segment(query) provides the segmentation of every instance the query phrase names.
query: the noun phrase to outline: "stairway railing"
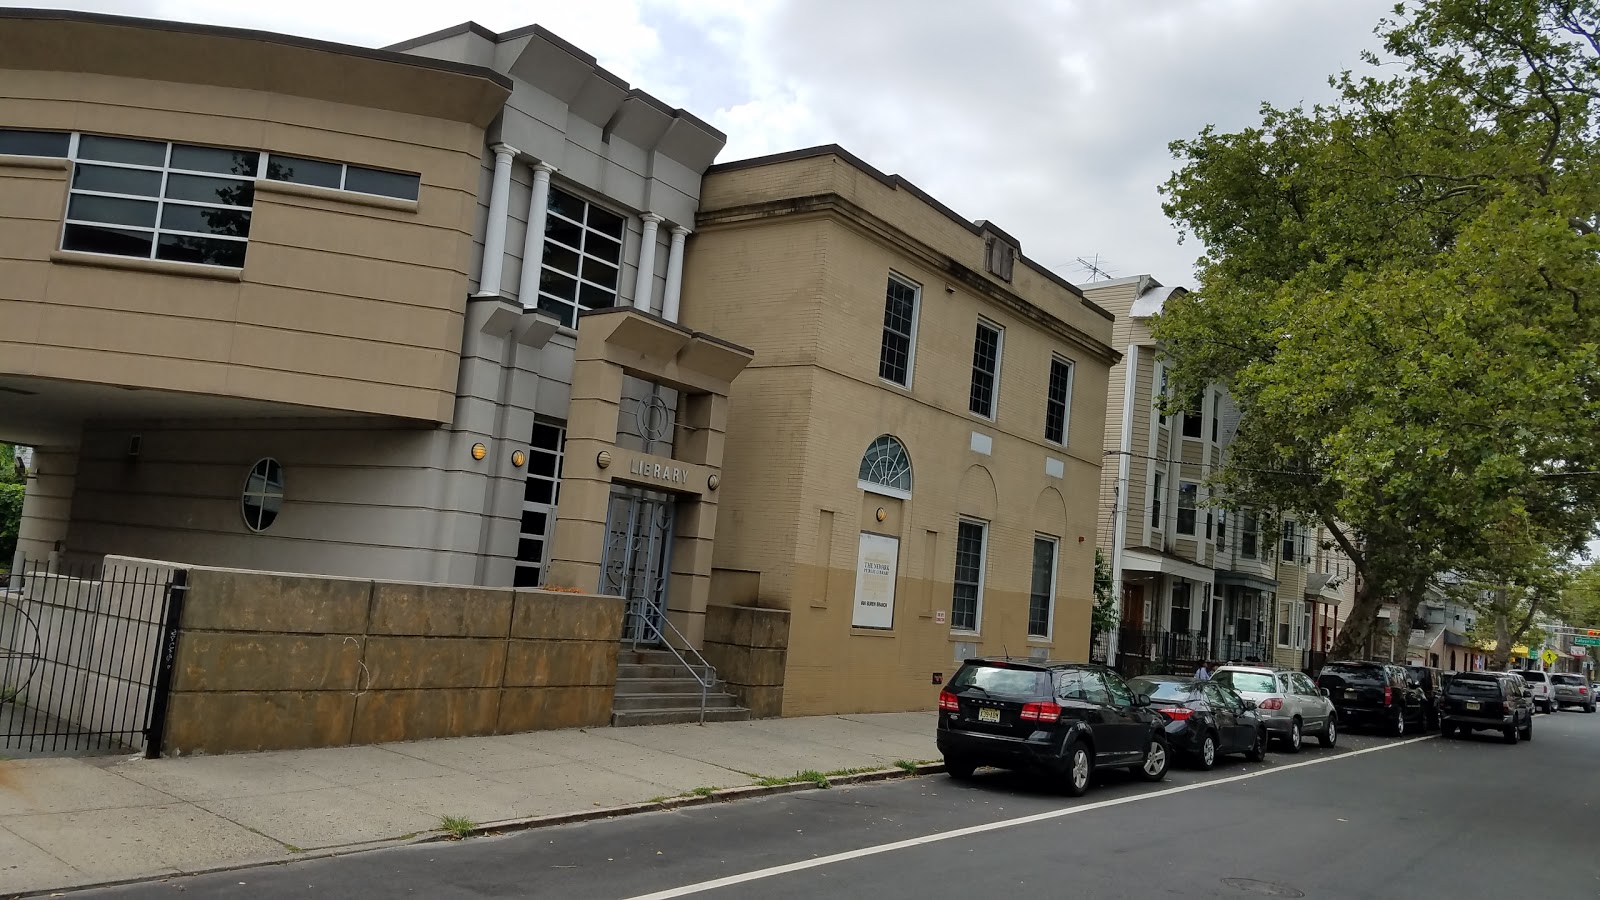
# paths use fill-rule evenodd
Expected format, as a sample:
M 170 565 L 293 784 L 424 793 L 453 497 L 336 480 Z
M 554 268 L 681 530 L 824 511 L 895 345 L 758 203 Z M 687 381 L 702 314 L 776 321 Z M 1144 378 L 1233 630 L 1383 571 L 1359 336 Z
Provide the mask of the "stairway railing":
M 637 652 L 641 634 L 646 628 L 654 634 L 656 640 L 672 654 L 694 679 L 700 688 L 700 724 L 704 725 L 710 688 L 717 682 L 716 670 L 672 623 L 654 597 L 635 597 L 627 606 L 629 616 L 635 620 L 635 627 L 629 629 L 633 651 Z M 700 671 L 696 671 L 696 667 L 672 641 L 662 627 L 663 622 L 667 630 L 681 642 L 684 649 L 698 661 Z

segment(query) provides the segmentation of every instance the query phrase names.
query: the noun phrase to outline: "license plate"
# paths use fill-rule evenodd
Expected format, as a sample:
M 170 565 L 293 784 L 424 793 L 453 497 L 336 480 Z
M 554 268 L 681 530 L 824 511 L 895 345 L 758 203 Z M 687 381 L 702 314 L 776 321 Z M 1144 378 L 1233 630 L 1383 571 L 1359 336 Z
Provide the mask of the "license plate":
M 1469 701 L 1465 703 L 1465 709 L 1474 711 L 1481 709 L 1481 703 Z
M 1345 697 L 1348 699 L 1355 699 L 1358 693 L 1357 690 L 1351 689 L 1347 689 L 1345 692 Z
M 1000 710 L 993 708 L 980 708 L 978 711 L 978 722 L 997 723 L 1001 721 Z

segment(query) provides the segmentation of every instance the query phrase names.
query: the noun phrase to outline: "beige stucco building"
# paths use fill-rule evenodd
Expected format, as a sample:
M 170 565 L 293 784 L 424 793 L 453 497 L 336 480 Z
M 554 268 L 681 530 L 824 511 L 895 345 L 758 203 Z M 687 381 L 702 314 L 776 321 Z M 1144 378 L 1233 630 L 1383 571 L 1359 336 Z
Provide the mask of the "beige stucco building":
M 754 351 L 754 359 L 733 385 L 712 588 L 719 601 L 782 609 L 790 613 L 790 639 L 782 697 L 783 714 L 927 708 L 960 659 L 977 653 L 1083 659 L 1088 649 L 1097 489 L 1107 372 L 1114 359 L 1111 317 L 1072 286 L 1021 255 L 1017 241 L 992 224 L 964 219 L 901 178 L 883 174 L 838 147 L 829 146 L 715 166 L 708 172 L 684 286 L 683 324 L 714 331 Z

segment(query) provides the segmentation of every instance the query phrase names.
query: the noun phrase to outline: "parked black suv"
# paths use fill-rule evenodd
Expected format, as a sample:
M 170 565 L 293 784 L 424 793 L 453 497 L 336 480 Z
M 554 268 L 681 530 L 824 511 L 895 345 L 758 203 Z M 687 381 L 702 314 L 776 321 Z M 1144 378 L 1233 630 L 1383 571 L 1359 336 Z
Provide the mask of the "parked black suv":
M 1149 709 L 1149 698 L 1136 696 L 1118 674 L 1100 665 L 977 658 L 967 660 L 940 694 L 936 741 L 950 776 L 965 780 L 979 765 L 1038 772 L 1059 780 L 1072 797 L 1087 791 L 1093 770 L 1125 766 L 1147 781 L 1161 781 L 1167 774 L 1170 755 L 1163 736 L 1166 719 Z
M 1508 743 L 1532 739 L 1533 699 L 1527 684 L 1514 674 L 1491 672 L 1461 672 L 1452 676 L 1441 697 L 1441 732 L 1448 737 L 1459 731 L 1464 735 L 1476 730 L 1498 730 Z
M 1326 690 L 1335 707 L 1338 719 L 1347 729 L 1363 725 L 1381 727 L 1396 736 L 1403 735 L 1411 725 L 1425 731 L 1427 726 L 1426 695 L 1411 679 L 1404 666 L 1390 663 L 1361 661 L 1338 661 L 1325 664 L 1318 678 L 1318 686 Z
M 1439 704 L 1442 692 L 1443 673 L 1440 669 L 1416 664 L 1408 664 L 1405 668 L 1413 683 L 1423 691 L 1426 699 L 1425 710 L 1425 729 L 1430 729 L 1437 726 L 1439 721 Z

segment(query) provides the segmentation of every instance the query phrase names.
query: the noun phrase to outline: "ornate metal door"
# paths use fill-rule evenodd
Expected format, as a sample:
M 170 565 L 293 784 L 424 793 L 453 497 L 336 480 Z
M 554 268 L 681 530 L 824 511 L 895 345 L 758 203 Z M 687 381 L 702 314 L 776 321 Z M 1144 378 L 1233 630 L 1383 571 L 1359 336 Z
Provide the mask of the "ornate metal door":
M 625 598 L 627 604 L 622 639 L 633 642 L 661 643 L 667 586 L 670 575 L 670 551 L 673 534 L 675 499 L 669 495 L 637 488 L 614 487 L 609 502 L 606 542 L 602 564 L 602 593 Z

